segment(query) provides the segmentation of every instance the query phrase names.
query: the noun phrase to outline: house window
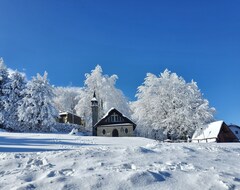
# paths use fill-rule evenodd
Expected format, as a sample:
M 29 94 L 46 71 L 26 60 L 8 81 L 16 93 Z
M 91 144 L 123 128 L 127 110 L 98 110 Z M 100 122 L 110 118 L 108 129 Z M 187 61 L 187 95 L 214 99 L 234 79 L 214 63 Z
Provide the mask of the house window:
M 111 122 L 115 122 L 114 119 L 115 118 L 114 115 L 111 115 L 110 118 Z
M 102 131 L 103 136 L 104 135 L 106 134 L 106 130 L 104 128 Z
M 111 122 L 119 122 L 120 120 L 120 118 L 118 114 L 114 113 L 109 117 L 111 118 Z
M 125 129 L 125 133 L 127 134 L 128 133 L 128 129 L 126 127 Z

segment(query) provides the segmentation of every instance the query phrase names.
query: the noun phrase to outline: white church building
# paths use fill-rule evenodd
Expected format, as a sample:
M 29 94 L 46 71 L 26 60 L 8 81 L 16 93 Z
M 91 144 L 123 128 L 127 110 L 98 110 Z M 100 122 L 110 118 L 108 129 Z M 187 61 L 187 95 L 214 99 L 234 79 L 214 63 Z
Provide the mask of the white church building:
M 98 101 L 96 97 L 95 92 L 91 101 L 92 113 L 92 132 L 93 136 L 97 136 L 116 137 L 120 137 L 133 136 L 135 128 L 136 128 L 136 124 L 133 122 L 128 118 L 121 113 L 121 112 L 114 108 L 111 108 L 102 118 L 98 119 L 99 113 L 99 108 Z

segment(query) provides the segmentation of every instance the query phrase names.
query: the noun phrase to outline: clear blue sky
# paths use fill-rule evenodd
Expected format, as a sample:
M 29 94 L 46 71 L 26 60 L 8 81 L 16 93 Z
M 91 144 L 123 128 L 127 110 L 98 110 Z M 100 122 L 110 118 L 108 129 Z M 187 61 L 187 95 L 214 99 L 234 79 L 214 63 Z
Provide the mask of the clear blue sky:
M 89 72 L 98 64 L 102 66 L 105 74 L 117 74 L 119 78 L 117 85 L 130 100 L 134 100 L 137 87 L 142 83 L 147 72 L 158 74 L 167 68 L 181 76 L 187 81 L 193 79 L 198 82 L 199 87 L 206 98 L 210 101 L 210 105 L 217 109 L 216 119 L 224 119 L 228 123 L 240 124 L 240 10 L 240 0 L 211 0 L 195 1 L 189 0 L 181 1 L 177 0 L 161 1 L 134 0 L 130 1 L 126 0 L 117 1 L 107 0 L 0 0 L 0 56 L 4 58 L 6 65 L 13 69 L 24 70 L 29 78 L 39 72 L 48 71 L 51 83 L 58 86 L 66 86 L 71 84 L 75 86 L 82 86 L 85 73 Z

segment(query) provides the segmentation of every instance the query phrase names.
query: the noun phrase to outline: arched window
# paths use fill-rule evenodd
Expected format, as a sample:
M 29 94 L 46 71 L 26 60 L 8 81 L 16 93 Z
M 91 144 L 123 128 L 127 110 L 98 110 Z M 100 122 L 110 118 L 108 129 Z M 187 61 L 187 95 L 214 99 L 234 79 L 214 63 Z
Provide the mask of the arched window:
M 125 129 L 125 133 L 127 134 L 128 133 L 128 129 L 126 127 Z
M 106 134 L 106 130 L 104 128 L 102 131 L 103 136 L 104 135 Z

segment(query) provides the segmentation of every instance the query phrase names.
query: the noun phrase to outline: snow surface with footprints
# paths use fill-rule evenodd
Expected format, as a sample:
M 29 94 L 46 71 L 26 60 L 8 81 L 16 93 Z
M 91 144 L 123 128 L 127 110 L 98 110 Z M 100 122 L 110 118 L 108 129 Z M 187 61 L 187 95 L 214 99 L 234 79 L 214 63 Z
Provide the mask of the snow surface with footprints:
M 62 189 L 66 190 L 83 189 L 107 189 L 111 190 L 116 189 L 122 190 L 127 189 L 181 189 L 188 190 L 192 189 L 231 190 L 240 189 L 240 143 L 224 144 L 216 144 L 212 143 L 206 144 L 180 143 L 161 143 L 150 139 L 134 137 L 115 138 L 95 137 L 76 136 L 65 134 L 48 134 L 12 133 L 0 132 L 0 189 L 7 190 L 13 189 L 22 190 L 42 189 L 43 190 L 54 189 L 58 190 Z

